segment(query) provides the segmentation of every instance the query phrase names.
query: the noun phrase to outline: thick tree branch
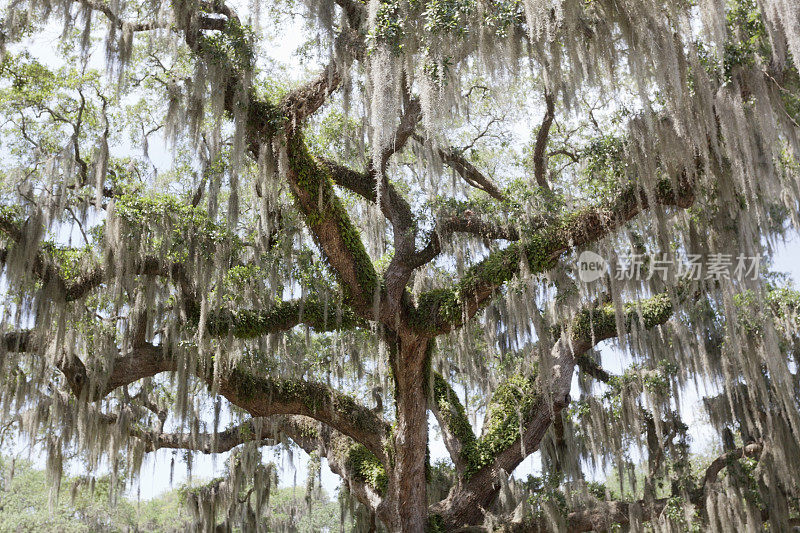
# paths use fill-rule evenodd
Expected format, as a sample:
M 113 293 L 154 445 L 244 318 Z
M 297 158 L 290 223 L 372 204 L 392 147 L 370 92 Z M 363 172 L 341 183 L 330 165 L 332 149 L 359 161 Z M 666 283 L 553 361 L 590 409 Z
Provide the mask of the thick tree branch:
M 268 311 L 241 310 L 236 312 L 222 311 L 211 313 L 206 324 L 208 333 L 219 337 L 229 335 L 240 338 L 251 338 L 288 330 L 300 324 L 304 324 L 318 331 L 330 331 L 365 326 L 366 322 L 359 318 L 348 308 L 341 308 L 313 299 L 283 302 L 276 305 Z M 44 284 L 56 289 L 47 295 L 57 294 L 64 302 L 79 300 L 106 281 L 108 276 L 105 268 L 99 265 L 91 266 L 68 281 L 61 276 L 59 267 L 43 248 L 34 254 L 32 271 Z M 130 267 L 137 275 L 165 277 L 175 282 L 184 296 L 191 319 L 197 320 L 199 316 L 199 305 L 196 299 L 196 292 L 188 277 L 182 264 L 163 261 L 154 256 L 145 256 Z M 24 233 L 23 226 L 0 213 L 0 231 L 5 233 L 21 246 Z M 0 265 L 8 259 L 8 251 L 3 249 L 0 253 Z
M 388 461 L 384 447 L 391 428 L 369 409 L 360 405 L 350 397 L 322 384 L 297 379 L 275 380 L 269 378 L 257 377 L 240 370 L 234 370 L 231 374 L 219 380 L 219 392 L 230 401 L 257 417 L 265 417 L 275 415 L 303 415 L 320 421 L 361 443 L 385 465 Z M 205 378 L 211 385 L 214 378 Z
M 383 150 L 380 156 L 380 171 L 384 175 L 390 157 L 401 150 L 406 144 L 408 140 L 414 136 L 414 131 L 417 125 L 422 120 L 422 110 L 420 100 L 412 96 L 409 91 L 406 80 L 404 75 L 402 80 L 403 98 L 404 109 L 391 144 Z
M 436 418 L 443 436 L 443 440 L 456 470 L 456 474 L 459 478 L 463 476 L 468 465 L 469 457 L 466 457 L 464 452 L 475 444 L 476 438 L 463 406 L 454 390 L 440 373 L 434 373 L 434 392 L 431 398 L 431 410 Z
M 199 452 L 205 454 L 224 453 L 246 442 L 258 441 L 261 445 L 270 445 L 278 443 L 272 438 L 274 434 L 266 421 L 249 421 L 228 428 L 215 434 L 211 433 L 185 433 L 181 432 L 167 433 L 162 433 L 155 431 L 148 431 L 137 426 L 131 426 L 128 431 L 131 436 L 145 443 L 145 452 L 152 452 L 162 449 L 176 449 Z M 118 417 L 114 415 L 105 415 L 104 421 L 111 423 L 116 423 Z
M 383 444 L 389 433 L 389 428 L 380 417 L 348 396 L 338 392 L 323 384 L 296 379 L 278 380 L 253 376 L 245 371 L 236 369 L 216 382 L 212 371 L 197 374 L 212 387 L 216 387 L 222 396 L 257 417 L 266 417 L 274 415 L 303 415 L 320 421 L 361 443 L 382 462 L 387 461 Z M 178 360 L 162 347 L 144 343 L 112 359 L 108 376 L 92 376 L 83 362 L 77 356 L 64 356 L 57 364 L 74 395 L 84 401 L 99 401 L 118 388 L 161 373 L 178 370 Z M 5 333 L 2 346 L 8 351 L 37 353 L 44 348 L 37 336 L 29 331 Z
M 246 139 L 251 155 L 257 158 L 261 151 L 261 145 L 279 135 L 285 135 L 286 153 L 289 163 L 286 176 L 298 208 L 305 215 L 307 224 L 328 263 L 339 278 L 345 293 L 346 301 L 356 313 L 365 318 L 375 319 L 373 302 L 380 294 L 380 284 L 360 236 L 333 190 L 333 168 L 331 164 L 318 161 L 309 153 L 301 132 L 303 121 L 322 106 L 329 95 L 341 85 L 342 79 L 339 66 L 333 61 L 317 78 L 291 92 L 276 106 L 259 99 L 248 86 L 244 88 L 248 96 L 246 114 Z M 237 106 L 242 105 L 238 96 L 242 80 L 249 78 L 231 63 L 228 67 L 228 79 L 225 84 L 224 107 L 230 115 L 237 116 Z M 186 21 L 182 27 L 187 45 L 201 57 L 206 58 L 199 42 L 199 32 Z M 344 31 L 337 39 L 337 43 L 351 50 L 356 57 L 363 52 L 363 39 Z
M 380 297 L 380 287 L 377 274 L 365 249 L 359 232 L 352 223 L 344 207 L 334 191 L 332 177 L 328 166 L 320 163 L 310 154 L 302 137 L 298 134 L 289 138 L 287 144 L 289 166 L 287 177 L 298 208 L 305 215 L 307 224 L 325 257 L 326 261 L 337 275 L 345 292 L 346 302 L 362 317 L 375 320 L 373 304 L 376 296 Z
M 326 160 L 320 160 L 320 164 L 326 166 L 335 184 L 354 193 L 372 203 L 378 203 L 377 173 L 371 165 L 366 172 L 359 172 L 338 163 Z M 413 223 L 413 214 L 409 205 L 400 192 L 385 178 L 381 191 L 379 206 L 386 219 L 400 227 L 410 227 Z
M 522 262 L 526 263 L 532 274 L 544 272 L 553 267 L 560 256 L 572 249 L 598 240 L 616 230 L 653 204 L 686 208 L 693 204 L 694 198 L 691 179 L 684 175 L 678 179 L 675 188 L 669 180 L 662 180 L 651 194 L 638 187 L 631 187 L 621 193 L 607 206 L 591 207 L 573 214 L 563 216 L 546 227 L 524 236 L 521 240 L 491 254 L 483 260 L 469 268 L 461 280 L 454 287 L 422 293 L 418 306 L 410 312 L 418 332 L 433 335 L 441 334 L 461 325 L 487 303 L 499 288 L 519 272 Z
M 546 150 L 550 129 L 555 116 L 554 105 L 554 96 L 549 92 L 545 94 L 546 110 L 542 123 L 538 131 L 535 144 L 533 157 L 534 167 L 534 176 L 537 184 L 542 188 L 546 190 L 550 189 L 546 178 L 547 168 L 547 163 L 546 159 L 547 155 Z
M 384 149 L 376 166 L 371 163 L 366 172 L 360 173 L 333 162 L 324 162 L 330 169 L 332 178 L 336 184 L 353 192 L 373 203 L 377 203 L 383 214 L 392 225 L 395 253 L 384 277 L 384 284 L 386 288 L 386 298 L 382 304 L 386 309 L 386 315 L 394 315 L 399 308 L 402 295 L 411 273 L 417 265 L 416 260 L 415 240 L 417 229 L 415 219 L 410 206 L 404 197 L 388 179 L 386 169 L 390 157 L 405 146 L 421 117 L 421 106 L 419 100 L 410 96 L 406 88 L 404 103 L 405 108 L 391 145 Z
M 668 501 L 665 497 L 650 502 L 643 500 L 631 503 L 619 501 L 600 502 L 594 509 L 571 512 L 567 518 L 567 532 L 572 533 L 579 533 L 591 531 L 606 531 L 617 525 L 626 525 L 630 523 L 631 511 L 634 506 L 642 521 L 647 522 L 661 515 Z M 546 531 L 547 527 L 541 524 L 532 531 Z
M 518 397 L 520 404 L 508 405 L 492 401 L 487 411 L 488 420 L 484 423 L 485 433 L 475 442 L 473 451 L 467 453 L 474 463 L 468 466 L 463 483 L 456 484 L 446 499 L 434 506 L 432 511 L 440 514 L 448 526 L 454 528 L 480 521 L 482 510 L 488 508 L 501 486 L 499 477 L 513 471 L 525 457 L 537 450 L 541 441 L 554 419 L 568 403 L 575 360 L 603 340 L 616 337 L 618 333 L 615 307 L 609 304 L 582 311 L 570 324 L 564 327 L 549 356 L 550 375 L 537 375 L 535 384 L 528 378 L 517 378 L 500 387 L 510 387 L 509 391 L 499 395 L 503 402 L 509 397 Z M 637 303 L 624 306 L 623 322 L 628 328 L 635 322 L 648 329 L 664 323 L 671 317 L 673 310 L 669 295 L 661 294 Z
M 437 219 L 437 232 L 441 240 L 453 233 L 461 233 L 470 234 L 483 239 L 516 241 L 520 239 L 519 231 L 514 227 L 510 225 L 502 225 L 492 222 L 484 220 L 480 215 L 470 210 L 457 213 L 441 213 Z
M 322 332 L 351 329 L 357 327 L 366 327 L 368 323 L 355 315 L 351 310 L 346 308 L 338 309 L 332 304 L 327 304 L 314 299 L 283 302 L 277 304 L 267 311 L 246 310 L 213 312 L 209 314 L 206 330 L 210 336 L 220 337 L 230 335 L 237 338 L 253 338 L 289 330 L 300 324 L 308 326 L 318 332 Z
M 703 489 L 716 482 L 719 472 L 732 462 L 747 457 L 756 457 L 760 455 L 763 450 L 763 444 L 759 442 L 752 442 L 742 447 L 726 452 L 715 459 L 706 470 L 702 484 Z
M 104 376 L 92 376 L 81 359 L 73 355 L 62 355 L 56 361 L 56 365 L 65 377 L 68 385 L 77 398 L 87 401 L 99 401 L 116 389 L 130 384 L 144 378 L 154 376 L 160 373 L 177 370 L 177 361 L 161 347 L 145 342 L 123 353 L 109 358 L 109 373 Z M 20 330 L 3 334 L 3 351 L 40 354 L 47 349 L 46 340 L 34 330 Z

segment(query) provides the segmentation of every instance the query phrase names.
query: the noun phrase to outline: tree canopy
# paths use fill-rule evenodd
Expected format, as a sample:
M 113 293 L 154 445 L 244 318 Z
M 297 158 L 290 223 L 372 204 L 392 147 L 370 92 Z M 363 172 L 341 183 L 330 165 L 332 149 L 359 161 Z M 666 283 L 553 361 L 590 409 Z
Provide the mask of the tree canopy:
M 226 475 L 193 493 L 190 506 L 203 530 L 265 530 L 272 471 L 260 458 L 263 446 L 300 447 L 341 477 L 356 528 L 407 532 L 472 530 L 545 531 L 788 529 L 800 520 L 800 427 L 799 292 L 769 265 L 777 243 L 795 236 L 800 220 L 800 11 L 792 0 L 453 0 L 10 0 L 0 12 L 0 262 L 2 278 L 0 402 L 3 427 L 44 449 L 55 494 L 67 460 L 80 460 L 90 472 L 109 470 L 112 480 L 136 477 L 145 455 L 161 448 L 208 454 L 231 452 Z M 700 471 L 691 468 L 685 398 L 700 398 L 721 453 Z M 512 472 L 536 452 L 542 471 L 523 480 Z M 428 444 L 440 434 L 450 461 L 432 463 Z M 634 489 L 614 492 L 600 482 L 611 475 Z

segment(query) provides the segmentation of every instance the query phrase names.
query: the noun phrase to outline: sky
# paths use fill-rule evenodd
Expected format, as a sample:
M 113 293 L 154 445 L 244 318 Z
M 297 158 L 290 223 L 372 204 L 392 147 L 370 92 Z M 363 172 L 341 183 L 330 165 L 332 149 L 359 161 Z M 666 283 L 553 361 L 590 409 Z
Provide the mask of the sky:
M 186 482 L 190 478 L 180 454 L 169 450 L 161 450 L 147 456 L 138 478 L 129 490 L 129 495 L 134 498 L 149 499 Z M 292 28 L 270 44 L 270 52 L 273 57 L 290 66 L 290 77 L 299 80 L 308 69 L 309 65 L 301 65 L 295 52 L 309 37 L 298 17 L 292 21 Z M 291 452 L 263 448 L 264 458 L 275 462 L 279 469 L 280 486 L 297 486 L 299 490 L 304 490 L 308 457 L 302 450 L 296 449 Z M 711 435 L 699 405 L 699 391 L 689 391 L 684 395 L 681 407 L 686 421 L 689 425 L 694 447 L 701 448 L 709 443 Z M 800 239 L 796 237 L 778 247 L 774 260 L 773 270 L 789 273 L 794 280 L 800 280 Z M 221 474 L 228 454 L 216 456 L 197 454 L 193 460 L 192 476 L 196 480 L 208 480 Z M 38 36 L 30 49 L 48 64 L 57 64 L 58 60 L 51 51 L 59 35 L 57 30 Z M 431 415 L 431 461 L 448 458 L 444 444 L 433 429 L 434 422 Z M 329 495 L 334 495 L 340 482 L 340 478 L 328 469 L 327 462 L 323 459 L 322 484 Z M 527 458 L 515 472 L 515 477 L 524 477 L 539 470 L 537 453 Z M 154 138 L 150 144 L 150 157 L 159 164 L 168 165 L 169 151 L 165 146 L 159 147 Z M 619 361 L 619 368 L 609 367 L 610 372 L 619 371 L 625 360 L 614 356 L 603 359 Z M 97 68 L 103 68 L 102 54 L 96 54 Z M 577 379 L 573 384 L 573 397 L 577 397 Z M 34 453 L 34 459 L 43 465 L 45 460 Z

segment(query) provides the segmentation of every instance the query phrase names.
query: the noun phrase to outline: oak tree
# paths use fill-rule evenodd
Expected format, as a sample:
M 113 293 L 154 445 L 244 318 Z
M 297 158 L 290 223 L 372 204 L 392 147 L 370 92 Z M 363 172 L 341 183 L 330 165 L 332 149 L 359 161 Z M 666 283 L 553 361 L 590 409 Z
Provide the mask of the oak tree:
M 412 531 L 476 528 L 530 531 L 681 530 L 786 529 L 799 520 L 800 438 L 798 351 L 798 293 L 768 266 L 776 244 L 798 226 L 800 11 L 792 0 L 264 0 L 10 0 L 2 10 L 0 250 L 3 299 L 0 392 L 3 422 L 43 446 L 56 485 L 67 457 L 80 457 L 88 467 L 134 477 L 145 454 L 162 448 L 217 455 L 232 450 L 227 476 L 198 491 L 192 507 L 204 528 L 260 529 L 270 481 L 258 449 L 288 443 L 318 455 L 341 477 L 364 528 Z M 721 454 L 699 472 L 691 467 L 685 397 L 701 398 Z M 625 498 L 600 482 L 613 472 L 639 486 Z M 513 471 L 537 451 L 542 474 L 523 479 Z M 440 434 L 450 461 L 432 463 L 428 444 Z M 299 33 L 308 37 L 292 59 L 284 48 Z

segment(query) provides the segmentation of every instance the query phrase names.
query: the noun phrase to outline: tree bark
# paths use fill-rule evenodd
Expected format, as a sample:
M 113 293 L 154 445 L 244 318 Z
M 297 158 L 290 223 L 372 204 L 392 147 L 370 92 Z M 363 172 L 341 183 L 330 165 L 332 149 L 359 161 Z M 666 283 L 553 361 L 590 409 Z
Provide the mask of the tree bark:
M 396 381 L 397 428 L 394 441 L 395 451 L 395 462 L 391 477 L 392 502 L 397 511 L 399 531 L 405 532 L 424 532 L 426 526 L 428 511 L 426 484 L 426 476 L 428 433 L 427 413 L 428 403 L 428 391 L 426 370 L 428 363 L 430 340 L 411 337 L 401 339 L 398 343 L 394 366 Z

